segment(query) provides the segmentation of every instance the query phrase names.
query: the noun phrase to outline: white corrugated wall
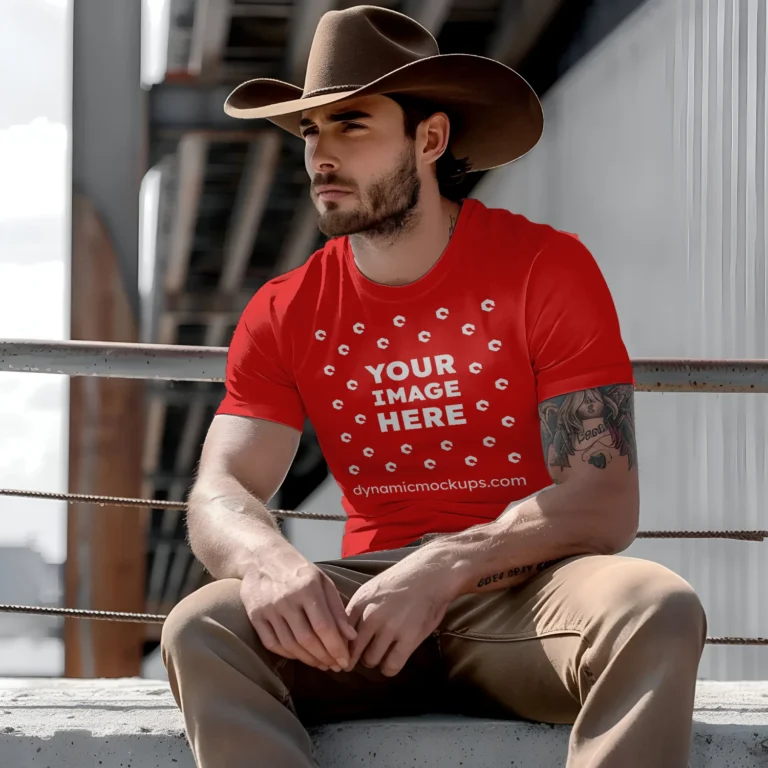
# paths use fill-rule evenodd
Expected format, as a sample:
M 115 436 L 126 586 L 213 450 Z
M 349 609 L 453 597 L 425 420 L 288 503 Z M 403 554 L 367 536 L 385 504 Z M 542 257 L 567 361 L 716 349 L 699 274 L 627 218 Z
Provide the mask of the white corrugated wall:
M 649 0 L 547 94 L 545 138 L 531 156 L 486 176 L 475 195 L 488 204 L 504 207 L 579 234 L 598 259 L 612 290 L 632 357 L 768 358 L 766 262 L 766 39 L 768 27 L 766 0 Z M 642 485 L 642 527 L 647 529 L 768 528 L 768 395 L 637 394 L 637 414 Z M 680 573 L 694 585 L 708 610 L 711 635 L 768 635 L 768 544 L 705 541 L 637 542 L 630 553 L 660 561 Z M 699 674 L 714 679 L 768 679 L 768 648 L 709 647 Z

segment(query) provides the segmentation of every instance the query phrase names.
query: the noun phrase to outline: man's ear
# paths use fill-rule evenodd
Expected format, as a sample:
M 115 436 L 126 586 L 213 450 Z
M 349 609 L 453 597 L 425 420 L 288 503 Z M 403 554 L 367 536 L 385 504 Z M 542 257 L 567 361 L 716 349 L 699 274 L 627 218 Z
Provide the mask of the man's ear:
M 436 162 L 446 151 L 448 147 L 450 136 L 450 121 L 446 113 L 442 112 L 436 112 L 422 122 L 418 129 L 423 133 L 423 140 L 422 157 L 426 162 L 431 163 Z

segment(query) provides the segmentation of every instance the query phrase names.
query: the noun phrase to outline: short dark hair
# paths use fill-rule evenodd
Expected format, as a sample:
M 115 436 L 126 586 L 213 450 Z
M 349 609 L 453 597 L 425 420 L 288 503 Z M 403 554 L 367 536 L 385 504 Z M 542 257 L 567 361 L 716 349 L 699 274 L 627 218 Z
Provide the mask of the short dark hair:
M 472 170 L 467 158 L 458 159 L 453 155 L 450 145 L 436 163 L 436 174 L 440 195 L 457 203 L 463 196 L 462 187 L 467 174 Z M 405 133 L 411 139 L 415 138 L 418 125 L 436 112 L 446 112 L 450 116 L 449 111 L 424 99 L 401 94 L 385 94 L 400 106 L 404 114 Z

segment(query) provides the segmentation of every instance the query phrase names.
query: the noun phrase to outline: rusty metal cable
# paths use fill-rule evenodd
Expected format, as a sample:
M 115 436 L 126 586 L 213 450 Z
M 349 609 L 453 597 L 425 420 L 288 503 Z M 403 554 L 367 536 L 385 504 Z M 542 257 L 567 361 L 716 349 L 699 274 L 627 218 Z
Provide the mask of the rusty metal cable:
M 4 496 L 51 500 L 106 506 L 184 510 L 188 507 L 184 501 L 131 498 L 81 494 L 59 493 L 10 489 L 0 489 L 0 496 Z M 133 623 L 162 624 L 167 619 L 165 615 L 155 614 L 17 605 L 11 604 L 0 604 L 0 613 L 22 613 L 38 615 L 52 615 L 73 618 Z M 731 539 L 747 541 L 762 541 L 768 537 L 768 530 L 748 530 L 744 531 L 647 531 L 638 533 L 636 538 L 663 539 L 680 538 L 697 539 L 710 538 Z M 347 516 L 339 515 L 280 510 L 273 513 L 276 517 L 328 521 L 345 521 Z M 768 645 L 768 638 L 726 637 L 707 637 L 707 643 L 714 645 L 736 645 L 759 646 Z
M 103 506 L 166 509 L 167 510 L 186 510 L 187 504 L 183 501 L 179 501 L 118 497 L 95 495 L 45 492 L 10 489 L 0 489 L 0 496 L 5 496 L 60 501 L 83 504 L 94 504 Z M 280 510 L 271 512 L 277 517 L 282 518 L 309 519 L 325 521 L 346 521 L 346 515 L 339 515 Z
M 81 609 L 63 608 L 5 604 L 0 604 L 0 613 L 17 613 L 52 616 L 63 616 L 71 618 L 86 619 L 132 623 L 163 624 L 166 619 L 166 615 L 141 613 L 133 613 L 113 611 L 104 611 Z
M 100 611 L 92 610 L 0 604 L 0 613 L 22 613 L 38 615 L 49 615 L 64 616 L 69 618 L 98 620 L 128 623 L 163 624 L 167 617 L 159 614 L 131 613 L 112 611 Z M 707 644 L 716 645 L 761 646 L 768 645 L 768 638 L 758 637 L 710 637 L 706 639 Z
M 10 489 L 0 489 L 0 496 L 5 496 L 62 501 L 71 503 L 94 504 L 101 506 L 109 506 L 164 509 L 171 510 L 186 510 L 187 504 L 183 501 L 173 501 L 153 499 L 130 498 L 82 494 L 59 493 Z M 656 539 L 701 539 L 710 538 L 760 542 L 768 538 L 768 530 L 723 530 L 719 531 L 642 531 L 637 533 L 637 538 Z M 347 517 L 343 515 L 280 510 L 271 512 L 276 518 L 328 521 L 346 521 Z

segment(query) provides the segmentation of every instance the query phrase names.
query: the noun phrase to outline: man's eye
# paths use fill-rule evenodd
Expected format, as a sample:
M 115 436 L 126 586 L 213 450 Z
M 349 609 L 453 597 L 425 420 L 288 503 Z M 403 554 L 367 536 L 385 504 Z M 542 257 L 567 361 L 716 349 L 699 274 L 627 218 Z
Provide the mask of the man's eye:
M 349 130 L 360 129 L 364 129 L 365 127 L 364 125 L 355 123 L 345 123 L 344 128 L 345 131 Z
M 312 127 L 313 128 L 306 128 L 301 134 L 302 137 L 306 137 L 312 133 L 316 132 L 316 128 Z

